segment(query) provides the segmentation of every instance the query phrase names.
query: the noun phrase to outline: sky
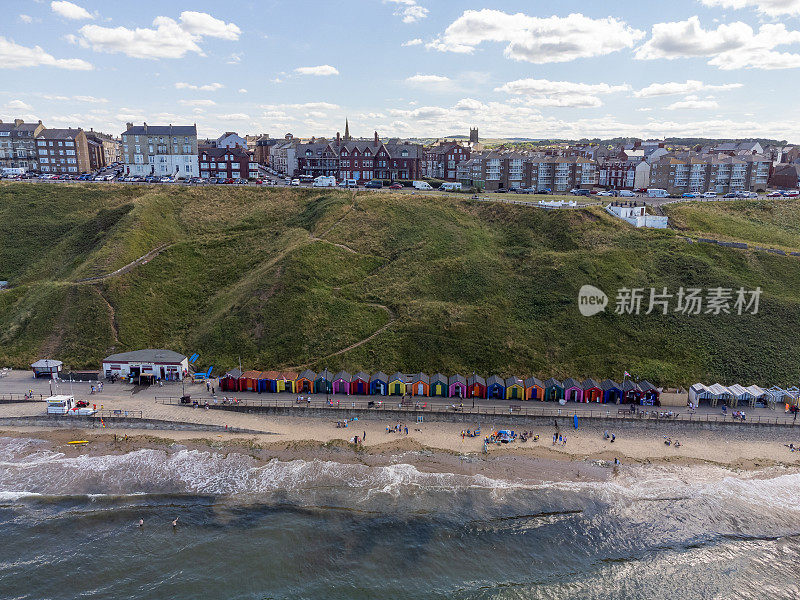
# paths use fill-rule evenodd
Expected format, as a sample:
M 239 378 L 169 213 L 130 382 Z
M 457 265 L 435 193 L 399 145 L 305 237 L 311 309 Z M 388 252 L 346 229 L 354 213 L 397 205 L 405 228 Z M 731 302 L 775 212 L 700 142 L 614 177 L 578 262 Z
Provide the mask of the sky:
M 42 120 L 46 127 L 80 126 L 119 135 L 127 122 L 154 124 L 197 124 L 201 137 L 214 137 L 225 131 L 282 137 L 289 132 L 302 137 L 336 135 L 348 117 L 353 136 L 437 137 L 469 133 L 469 127 L 479 127 L 481 138 L 673 137 L 767 137 L 800 141 L 796 78 L 800 67 L 800 0 L 543 1 L 355 0 L 340 2 L 325 0 L 139 0 L 135 2 L 82 0 L 4 0 L 0 30 L 0 119 Z

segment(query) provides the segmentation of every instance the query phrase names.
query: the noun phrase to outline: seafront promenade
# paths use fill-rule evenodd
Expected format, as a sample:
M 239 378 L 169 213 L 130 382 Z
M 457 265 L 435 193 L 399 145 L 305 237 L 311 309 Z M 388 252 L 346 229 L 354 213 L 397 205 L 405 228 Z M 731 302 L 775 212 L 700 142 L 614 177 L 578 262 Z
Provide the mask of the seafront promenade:
M 565 422 L 577 415 L 578 419 L 608 423 L 615 422 L 624 427 L 672 422 L 718 424 L 722 426 L 775 425 L 792 426 L 797 423 L 792 414 L 786 414 L 782 408 L 743 408 L 746 419 L 734 418 L 732 409 L 723 414 L 721 407 L 702 406 L 691 412 L 686 406 L 635 406 L 610 404 L 541 402 L 486 399 L 468 399 L 462 403 L 452 398 L 418 397 L 404 400 L 395 396 L 303 395 L 299 403 L 297 394 L 259 394 L 251 392 L 209 394 L 204 384 L 166 383 L 162 386 L 136 386 L 125 383 L 104 383 L 102 392 L 91 393 L 92 383 L 52 382 L 53 393 L 74 395 L 77 400 L 87 401 L 99 411 L 98 415 L 110 419 L 119 418 L 182 422 L 261 431 L 265 415 L 328 418 L 333 422 L 353 416 L 367 416 L 371 419 L 468 422 L 472 420 L 499 419 L 506 422 L 548 419 Z M 8 376 L 0 379 L 0 418 L 45 416 L 45 402 L 4 402 L 3 398 L 17 400 L 31 389 L 37 399 L 51 394 L 51 382 L 46 379 L 34 379 L 28 371 L 12 371 Z M 191 396 L 190 404 L 180 402 L 183 395 Z

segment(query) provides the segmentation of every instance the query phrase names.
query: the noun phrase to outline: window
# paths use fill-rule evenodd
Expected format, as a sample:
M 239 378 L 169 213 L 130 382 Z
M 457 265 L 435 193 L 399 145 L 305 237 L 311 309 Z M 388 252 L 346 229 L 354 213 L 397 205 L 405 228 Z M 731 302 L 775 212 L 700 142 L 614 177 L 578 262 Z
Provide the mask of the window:
M 39 140 L 38 142 L 37 140 L 37 145 L 40 146 L 46 146 L 47 144 L 47 142 L 43 140 Z
M 74 142 L 72 141 L 66 141 L 65 144 L 68 147 L 74 147 Z
M 187 144 L 183 146 L 183 151 L 186 155 L 187 154 L 191 152 L 191 145 L 189 144 Z
M 122 141 L 125 142 L 127 142 L 127 137 L 128 137 L 127 135 L 123 135 L 122 137 Z
M 67 156 L 75 156 L 75 150 L 67 150 L 66 153 Z
M 137 135 L 135 137 L 134 135 L 134 140 L 137 144 L 139 141 L 139 136 Z
M 135 153 L 139 154 L 140 152 L 141 154 L 141 146 L 139 145 L 135 145 Z
M 401 157 L 407 157 L 409 154 L 407 150 L 402 150 L 401 153 Z
M 40 157 L 39 162 L 42 163 L 49 163 L 49 158 L 47 157 Z

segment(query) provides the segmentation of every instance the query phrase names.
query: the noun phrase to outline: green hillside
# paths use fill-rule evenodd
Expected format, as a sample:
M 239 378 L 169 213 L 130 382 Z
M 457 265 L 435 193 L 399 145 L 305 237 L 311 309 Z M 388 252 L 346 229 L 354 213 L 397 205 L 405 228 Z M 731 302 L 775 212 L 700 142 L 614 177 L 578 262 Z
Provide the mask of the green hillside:
M 797 204 L 787 200 L 681 205 L 667 209 L 680 231 L 641 231 L 610 217 L 600 209 L 549 211 L 452 197 L 300 190 L 31 184 L 0 184 L 0 279 L 10 280 L 12 288 L 0 293 L 0 366 L 22 366 L 45 355 L 63 360 L 72 367 L 99 368 L 99 360 L 110 352 L 161 346 L 201 356 L 201 363 L 223 369 L 238 364 L 255 369 L 312 368 L 488 374 L 620 378 L 623 370 L 661 384 L 687 384 L 698 380 L 788 385 L 800 379 L 800 258 L 687 243 L 680 234 L 704 235 L 799 250 Z M 759 315 L 614 315 L 615 290 L 622 287 L 666 288 L 673 293 L 680 287 L 763 288 Z M 577 311 L 577 291 L 586 283 L 607 291 L 611 302 L 606 312 L 587 319 Z M 86 283 L 79 280 L 111 273 L 155 249 L 153 257 L 121 274 Z

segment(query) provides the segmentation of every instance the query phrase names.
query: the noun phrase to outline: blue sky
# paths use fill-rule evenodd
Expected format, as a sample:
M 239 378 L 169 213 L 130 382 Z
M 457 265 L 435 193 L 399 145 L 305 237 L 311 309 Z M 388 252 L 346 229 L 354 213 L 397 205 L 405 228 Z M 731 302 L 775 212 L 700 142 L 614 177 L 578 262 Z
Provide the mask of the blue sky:
M 203 137 L 229 130 L 283 136 L 287 131 L 299 136 L 333 135 L 349 117 L 353 135 L 438 136 L 467 133 L 470 126 L 479 126 L 482 137 L 695 136 L 722 137 L 766 136 L 798 141 L 800 122 L 796 115 L 797 71 L 800 66 L 800 0 L 542 1 L 351 0 L 345 4 L 328 0 L 122 1 L 3 0 L 4 18 L 0 27 L 0 68 L 5 84 L 0 91 L 0 119 L 42 119 L 46 126 L 83 126 L 119 134 L 127 121 L 155 123 L 196 123 Z

